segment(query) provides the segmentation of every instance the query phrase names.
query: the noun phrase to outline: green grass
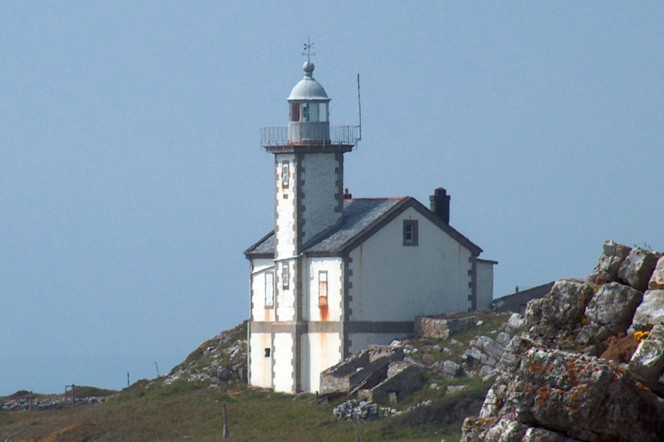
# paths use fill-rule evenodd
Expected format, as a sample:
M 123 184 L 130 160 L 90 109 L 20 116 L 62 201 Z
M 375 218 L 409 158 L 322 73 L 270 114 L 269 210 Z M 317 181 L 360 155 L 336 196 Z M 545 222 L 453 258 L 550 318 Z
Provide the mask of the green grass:
M 226 403 L 231 440 L 242 441 L 265 440 L 281 441 L 304 440 L 331 441 L 356 441 L 353 422 L 339 421 L 332 415 L 332 407 L 338 403 L 319 403 L 314 395 L 300 395 L 294 396 L 249 388 L 242 384 L 229 384 L 229 389 L 219 390 L 204 384 L 194 384 L 178 381 L 166 386 L 162 381 L 150 382 L 140 381 L 101 404 L 83 407 L 42 412 L 0 412 L 0 440 L 97 441 L 185 440 L 208 441 L 220 440 L 223 429 L 223 404 Z M 358 427 L 363 441 L 382 440 L 423 440 L 438 441 L 443 437 L 452 440 L 458 439 L 461 421 L 466 415 L 475 414 L 481 402 L 479 392 L 472 390 L 436 399 L 431 407 L 423 407 L 396 417 L 360 423 Z
M 161 378 L 153 381 L 141 380 L 111 397 L 104 403 L 71 409 L 67 408 L 38 412 L 0 412 L 0 441 L 154 441 L 190 440 L 195 441 L 220 441 L 223 429 L 223 404 L 226 403 L 231 441 L 356 441 L 356 431 L 353 422 L 336 420 L 331 409 L 345 399 L 330 403 L 320 403 L 316 396 L 308 394 L 294 396 L 250 388 L 238 381 L 220 383 L 215 380 L 192 382 L 179 379 L 168 385 Z M 427 400 L 433 401 L 430 406 L 417 408 L 401 415 L 357 424 L 362 441 L 404 440 L 440 441 L 443 437 L 448 441 L 459 441 L 462 421 L 466 416 L 477 415 L 490 384 L 475 378 L 444 380 L 427 375 L 425 387 L 393 407 L 403 410 Z M 411 357 L 428 365 L 438 360 L 452 360 L 458 362 L 469 341 L 482 334 L 495 338 L 497 329 L 507 320 L 508 315 L 487 312 L 474 314 L 484 322 L 479 327 L 474 323 L 446 339 L 415 339 L 405 342 L 418 350 Z M 186 368 L 190 372 L 203 371 L 213 358 L 221 359 L 224 366 L 235 364 L 243 355 L 231 356 L 226 350 L 246 337 L 246 323 L 203 343 L 170 373 Z M 77 387 L 77 397 L 114 393 L 89 387 Z M 446 395 L 446 386 L 465 384 L 467 389 Z M 440 348 L 450 348 L 449 352 L 432 349 L 437 343 Z M 434 381 L 440 389 L 428 388 Z M 459 343 L 451 344 L 452 337 Z

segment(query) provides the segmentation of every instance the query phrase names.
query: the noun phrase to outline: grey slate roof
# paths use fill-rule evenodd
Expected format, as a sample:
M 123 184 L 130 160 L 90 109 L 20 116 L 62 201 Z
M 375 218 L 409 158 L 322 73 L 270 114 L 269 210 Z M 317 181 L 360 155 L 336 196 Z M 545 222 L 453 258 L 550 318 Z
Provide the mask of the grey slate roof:
M 319 237 L 313 244 L 305 248 L 305 252 L 330 252 L 339 248 L 354 238 L 401 201 L 401 198 L 373 198 L 371 199 L 355 199 L 344 201 L 342 222 L 326 233 L 323 237 Z M 275 243 L 274 230 L 245 251 L 245 255 L 273 255 L 275 250 Z
M 394 198 L 392 199 L 355 199 L 344 202 L 343 215 L 343 220 L 341 224 L 328 235 L 313 244 L 306 247 L 305 252 L 328 252 L 335 251 L 341 248 L 383 216 L 391 209 L 404 199 L 400 198 Z
M 461 244 L 467 247 L 476 257 L 482 250 L 453 228 L 443 222 L 413 198 L 409 197 L 403 198 L 358 198 L 344 201 L 343 216 L 341 223 L 313 239 L 309 244 L 305 244 L 303 252 L 307 254 L 333 254 L 340 253 L 364 239 L 403 209 L 411 206 L 422 213 Z M 246 257 L 273 257 L 275 252 L 274 230 L 245 251 Z

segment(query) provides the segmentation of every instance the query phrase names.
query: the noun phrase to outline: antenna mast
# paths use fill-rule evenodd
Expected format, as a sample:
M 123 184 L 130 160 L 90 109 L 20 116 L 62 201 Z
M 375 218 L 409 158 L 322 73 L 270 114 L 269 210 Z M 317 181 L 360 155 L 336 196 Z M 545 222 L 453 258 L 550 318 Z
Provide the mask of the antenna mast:
M 359 127 L 359 136 L 357 140 L 358 141 L 360 141 L 362 137 L 361 122 L 361 112 L 360 81 L 360 75 L 358 72 L 357 77 L 357 82 L 358 102 L 358 106 L 359 124 L 358 129 Z

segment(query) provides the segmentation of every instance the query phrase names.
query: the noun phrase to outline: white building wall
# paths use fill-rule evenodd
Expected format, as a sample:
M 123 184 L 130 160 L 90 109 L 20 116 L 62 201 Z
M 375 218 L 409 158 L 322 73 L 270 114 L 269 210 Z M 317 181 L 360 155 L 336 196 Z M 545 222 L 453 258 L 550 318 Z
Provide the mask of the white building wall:
M 342 258 L 335 257 L 333 258 L 310 258 L 305 261 L 306 274 L 303 277 L 305 290 L 303 298 L 303 312 L 304 320 L 317 321 L 338 321 L 342 320 L 343 286 L 343 262 Z M 319 305 L 319 271 L 327 271 L 328 308 L 322 308 Z
M 492 305 L 493 297 L 493 268 L 494 262 L 478 259 L 476 264 L 477 278 L 477 310 L 490 310 Z
M 302 169 L 301 178 L 304 182 L 302 189 L 303 195 L 302 202 L 305 208 L 302 214 L 304 222 L 302 229 L 303 236 L 302 238 L 303 244 L 313 236 L 336 223 L 341 218 L 341 213 L 336 211 L 338 206 L 338 200 L 335 195 L 340 192 L 340 186 L 337 181 L 341 166 L 334 153 L 310 153 L 303 156 L 301 165 Z
M 266 272 L 272 272 L 274 276 L 274 261 L 271 259 L 254 259 L 251 266 L 252 270 L 250 281 L 252 298 L 251 307 L 251 318 L 255 321 L 275 321 L 274 308 L 265 306 Z
M 295 387 L 293 383 L 293 363 L 294 359 L 293 350 L 293 336 L 289 333 L 275 333 L 274 337 L 272 357 L 274 358 L 274 363 L 273 384 L 274 390 L 280 392 L 295 393 Z
M 251 333 L 250 337 L 249 374 L 249 384 L 255 386 L 267 388 L 272 388 L 272 371 L 271 367 L 272 361 L 272 348 L 271 335 L 268 333 Z M 265 349 L 270 348 L 270 357 L 265 357 Z
M 301 387 L 303 391 L 315 392 L 320 390 L 320 373 L 324 370 L 342 361 L 341 348 L 341 338 L 339 333 L 307 333 L 302 336 L 302 351 L 303 359 Z
M 351 320 L 380 321 L 411 321 L 418 315 L 460 311 L 467 311 L 470 306 L 468 297 L 471 293 L 469 286 L 470 252 L 411 207 L 350 253 L 352 274 L 351 304 Z M 403 219 L 418 219 L 418 246 L 403 246 Z

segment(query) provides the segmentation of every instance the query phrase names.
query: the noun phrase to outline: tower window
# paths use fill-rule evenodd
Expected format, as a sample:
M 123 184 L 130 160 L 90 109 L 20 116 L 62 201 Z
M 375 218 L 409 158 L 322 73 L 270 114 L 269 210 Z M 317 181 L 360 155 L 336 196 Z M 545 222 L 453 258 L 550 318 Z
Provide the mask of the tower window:
M 309 111 L 309 107 L 308 103 L 303 103 L 302 106 L 302 121 L 307 122 L 309 121 L 309 116 L 310 118 Z
M 282 178 L 281 176 L 282 184 L 282 188 L 287 189 L 289 186 L 289 163 L 285 162 L 284 162 L 282 166 Z
M 289 288 L 289 268 L 288 263 L 284 262 L 283 264 L 282 262 L 282 288 L 287 289 Z
M 291 121 L 294 122 L 299 122 L 300 118 L 300 103 L 292 103 L 291 106 Z
M 265 272 L 265 307 L 270 308 L 274 306 L 274 272 Z
M 327 271 L 318 271 L 319 299 L 319 307 L 328 307 L 328 275 Z
M 266 358 L 269 358 L 271 355 L 271 349 L 269 348 L 265 348 L 264 350 L 264 354 Z
M 418 246 L 418 220 L 403 220 L 403 246 Z

